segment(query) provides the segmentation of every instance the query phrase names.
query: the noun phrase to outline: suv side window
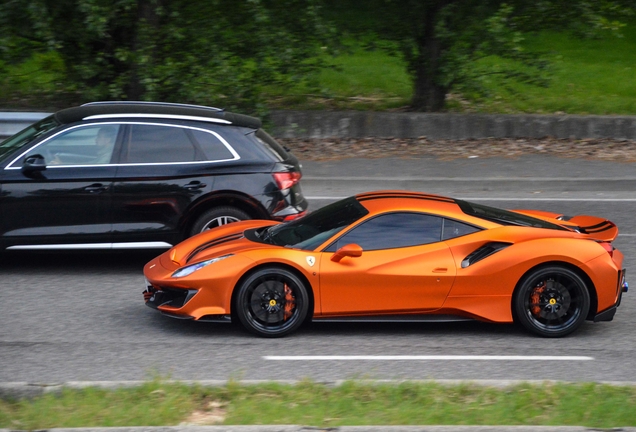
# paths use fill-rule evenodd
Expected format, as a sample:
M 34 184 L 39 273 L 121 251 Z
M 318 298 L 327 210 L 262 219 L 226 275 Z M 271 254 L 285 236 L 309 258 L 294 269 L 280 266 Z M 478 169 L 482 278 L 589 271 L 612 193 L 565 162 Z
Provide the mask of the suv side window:
M 29 151 L 24 157 L 36 154 L 44 156 L 46 163 L 51 166 L 76 165 L 86 165 L 107 164 L 111 162 L 113 152 L 119 131 L 119 125 L 113 124 L 103 124 L 90 126 L 74 127 L 56 135 Z
M 441 240 L 443 218 L 425 214 L 403 212 L 405 213 L 393 213 L 381 215 L 365 222 L 340 238 L 325 251 L 333 251 L 347 244 L 354 243 L 359 245 L 366 251 L 414 246 L 437 242 Z
M 147 125 L 133 124 L 131 126 L 130 139 L 127 148 L 127 163 L 156 163 L 179 162 L 189 162 L 203 159 L 187 133 L 187 129 L 180 127 L 153 125 Z

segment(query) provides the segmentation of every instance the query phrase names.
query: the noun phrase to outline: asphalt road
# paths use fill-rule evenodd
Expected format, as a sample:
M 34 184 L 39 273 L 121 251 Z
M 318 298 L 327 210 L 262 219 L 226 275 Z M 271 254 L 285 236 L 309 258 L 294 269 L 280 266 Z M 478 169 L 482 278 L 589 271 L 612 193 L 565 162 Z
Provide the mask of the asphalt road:
M 21 382 L 50 384 L 74 381 L 107 381 L 140 380 L 156 377 L 189 380 L 296 380 L 306 378 L 324 382 L 355 378 L 383 379 L 636 381 L 636 300 L 633 292 L 626 294 L 613 322 L 585 324 L 575 335 L 561 339 L 540 339 L 513 326 L 481 323 L 314 324 L 289 337 L 273 340 L 256 338 L 231 325 L 189 322 L 167 318 L 144 305 L 142 267 L 155 253 L 129 253 L 6 254 L 0 257 L 0 383 Z M 363 160 L 305 164 L 305 193 L 314 209 L 344 195 L 379 188 L 407 188 L 448 194 L 506 208 L 535 208 L 566 213 L 602 215 L 618 223 L 621 233 L 615 245 L 625 253 L 628 275 L 636 273 L 636 197 L 633 186 L 635 165 L 567 160 L 551 160 L 536 157 L 513 160 L 458 161 L 414 160 Z M 300 360 L 297 356 L 330 356 Z M 535 356 L 552 356 L 547 361 Z

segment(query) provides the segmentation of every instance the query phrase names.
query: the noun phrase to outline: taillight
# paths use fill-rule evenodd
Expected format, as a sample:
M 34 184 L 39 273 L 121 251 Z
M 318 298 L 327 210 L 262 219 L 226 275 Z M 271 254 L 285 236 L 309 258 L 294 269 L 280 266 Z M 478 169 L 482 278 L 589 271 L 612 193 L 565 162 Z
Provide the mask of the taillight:
M 612 257 L 613 257 L 614 248 L 611 243 L 607 242 L 600 242 L 600 245 L 607 251 L 611 258 Z
M 273 177 L 279 189 L 283 190 L 288 189 L 292 187 L 299 182 L 302 176 L 300 172 L 292 171 L 290 172 L 279 172 L 273 173 Z

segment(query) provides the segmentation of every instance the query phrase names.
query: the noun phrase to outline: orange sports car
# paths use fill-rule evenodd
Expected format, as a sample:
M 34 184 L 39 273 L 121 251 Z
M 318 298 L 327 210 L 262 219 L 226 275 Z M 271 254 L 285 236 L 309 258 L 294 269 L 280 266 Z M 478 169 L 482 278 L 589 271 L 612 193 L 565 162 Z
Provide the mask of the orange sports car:
M 404 191 L 377 191 L 353 196 L 325 206 L 300 219 L 284 223 L 260 220 L 241 221 L 209 230 L 184 241 L 148 263 L 144 269 L 147 285 L 144 295 L 146 304 L 169 316 L 202 321 L 237 321 L 254 334 L 266 337 L 284 336 L 296 330 L 306 321 L 421 320 L 475 319 L 499 323 L 517 322 L 535 334 L 547 337 L 565 336 L 578 328 L 584 320 L 611 321 L 627 287 L 622 253 L 610 244 L 619 234 L 616 225 L 606 219 L 590 216 L 567 217 L 559 214 L 527 210 L 509 211 L 436 195 Z

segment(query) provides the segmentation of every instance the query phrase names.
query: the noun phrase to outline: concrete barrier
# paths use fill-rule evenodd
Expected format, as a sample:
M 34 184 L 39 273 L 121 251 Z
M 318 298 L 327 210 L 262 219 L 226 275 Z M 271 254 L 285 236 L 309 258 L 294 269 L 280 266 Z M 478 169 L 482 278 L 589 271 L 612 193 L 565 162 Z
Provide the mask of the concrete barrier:
M 284 138 L 350 138 L 376 137 L 415 138 L 425 136 L 430 139 L 513 138 L 539 138 L 548 137 L 581 139 L 590 138 L 636 139 L 636 116 L 593 116 L 571 115 L 523 115 L 428 113 L 354 112 L 314 111 L 275 111 L 270 115 L 273 126 L 272 135 Z
M 415 138 L 425 136 L 432 139 L 525 138 L 539 138 L 548 137 L 582 139 L 589 138 L 636 139 L 636 116 L 593 116 L 571 115 L 523 115 L 432 113 L 356 112 L 351 111 L 275 111 L 271 113 L 272 133 L 275 137 L 288 138 L 352 138 L 375 137 Z M 37 112 L 0 112 L 0 137 L 7 137 L 49 114 Z
M 49 115 L 49 113 L 35 112 L 0 112 L 0 139 L 3 139 L 16 133 L 33 123 Z

